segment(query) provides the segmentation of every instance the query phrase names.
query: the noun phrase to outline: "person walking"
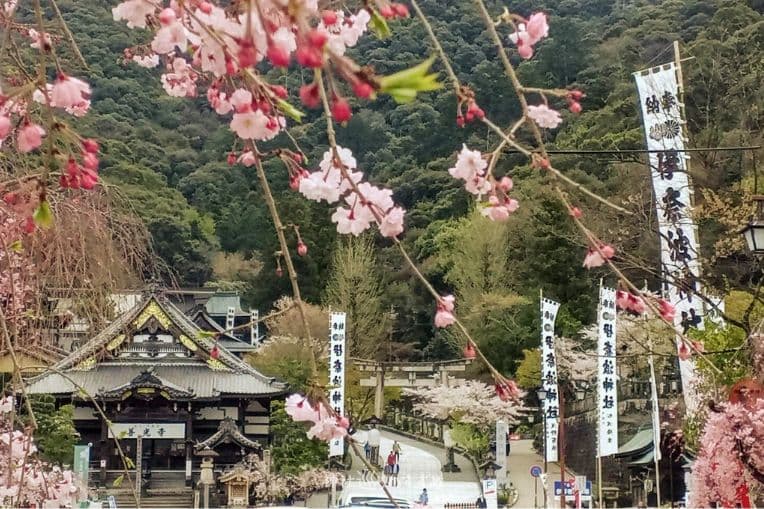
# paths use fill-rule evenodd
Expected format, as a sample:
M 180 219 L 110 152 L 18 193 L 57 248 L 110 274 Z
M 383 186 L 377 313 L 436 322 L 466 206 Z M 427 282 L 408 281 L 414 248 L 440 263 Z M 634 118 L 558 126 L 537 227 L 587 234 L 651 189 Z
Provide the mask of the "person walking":
M 418 500 L 418 503 L 423 506 L 427 506 L 429 501 L 428 493 L 427 492 L 426 488 L 424 488 L 421 493 Z
M 370 458 L 371 452 L 371 448 L 369 443 L 368 440 L 364 443 L 364 450 L 366 458 L 368 461 Z
M 392 450 L 396 457 L 396 463 L 400 461 L 400 457 L 401 449 L 400 445 L 397 440 L 393 442 Z
M 379 465 L 379 450 L 381 438 L 380 433 L 376 426 L 372 424 L 371 428 L 368 433 L 368 441 L 370 448 L 370 461 L 375 465 Z
M 392 485 L 396 487 L 398 486 L 398 476 L 400 468 L 400 464 L 396 462 L 392 467 Z

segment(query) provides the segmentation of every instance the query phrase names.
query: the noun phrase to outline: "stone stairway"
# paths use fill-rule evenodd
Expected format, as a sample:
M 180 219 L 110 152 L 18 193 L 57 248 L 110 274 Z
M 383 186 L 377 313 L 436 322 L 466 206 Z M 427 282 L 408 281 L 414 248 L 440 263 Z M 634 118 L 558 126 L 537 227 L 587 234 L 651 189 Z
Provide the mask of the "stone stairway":
M 191 489 L 187 489 L 187 491 L 183 493 L 160 495 L 151 495 L 142 497 L 140 505 L 142 509 L 163 509 L 161 508 L 172 509 L 176 508 L 191 509 L 193 506 L 193 493 Z M 115 497 L 117 509 L 128 509 L 137 508 L 135 499 L 129 494 L 119 494 Z
M 149 485 L 142 496 L 140 505 L 142 509 L 165 508 L 193 508 L 194 491 L 189 487 L 185 486 L 185 472 L 161 471 L 153 471 Z M 118 509 L 127 508 L 137 508 L 135 498 L 128 488 L 123 486 L 118 489 L 107 489 L 107 495 L 113 495 Z

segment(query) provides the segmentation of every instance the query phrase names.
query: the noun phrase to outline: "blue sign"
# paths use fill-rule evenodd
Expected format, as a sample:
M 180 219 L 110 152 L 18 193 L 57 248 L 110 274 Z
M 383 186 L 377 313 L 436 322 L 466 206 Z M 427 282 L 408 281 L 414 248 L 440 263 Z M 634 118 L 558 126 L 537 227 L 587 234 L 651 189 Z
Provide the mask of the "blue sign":
M 554 495 L 559 497 L 562 493 L 562 481 L 554 481 Z M 592 482 L 587 480 L 586 484 L 586 488 L 579 494 L 582 496 L 591 496 L 592 486 Z M 574 491 L 568 482 L 566 482 L 565 491 L 565 496 L 570 497 L 574 496 Z
M 537 465 L 533 465 L 530 469 L 530 475 L 533 477 L 539 477 L 542 473 L 542 469 L 541 467 Z

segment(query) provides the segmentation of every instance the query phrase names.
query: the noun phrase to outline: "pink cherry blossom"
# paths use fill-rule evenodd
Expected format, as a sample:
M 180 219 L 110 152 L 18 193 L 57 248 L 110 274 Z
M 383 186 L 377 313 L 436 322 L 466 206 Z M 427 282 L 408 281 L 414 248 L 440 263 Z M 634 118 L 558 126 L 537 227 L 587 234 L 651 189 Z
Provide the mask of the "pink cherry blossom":
M 513 398 L 509 401 L 502 401 L 498 396 L 493 385 L 489 385 L 480 381 L 458 379 L 448 386 L 442 384 L 431 387 L 404 389 L 404 394 L 413 397 L 415 410 L 428 417 L 443 420 L 456 417 L 461 422 L 477 425 L 481 428 L 495 429 L 495 421 L 500 420 L 513 424 L 526 419 L 525 412 L 530 409 L 523 408 L 520 403 L 521 399 Z M 515 393 L 516 385 L 511 381 L 507 380 L 505 384 L 507 392 L 521 396 L 521 392 Z
M 440 300 L 439 305 L 443 309 L 449 312 L 453 312 L 455 305 L 455 297 L 452 295 L 447 295 L 445 296 L 441 296 Z
M 0 115 L 0 141 L 6 138 L 10 132 L 12 128 L 12 123 L 9 117 L 4 115 Z
M 271 42 L 274 47 L 289 55 L 295 51 L 297 47 L 296 38 L 293 32 L 286 27 L 279 27 L 273 34 L 271 38 Z
M 15 399 L 11 396 L 7 396 L 0 399 L 0 414 L 9 413 L 13 411 L 15 404 Z
M 436 312 L 434 322 L 435 327 L 442 328 L 452 325 L 456 319 L 453 313 L 455 299 L 453 295 L 449 295 L 445 296 L 441 296 L 436 305 Z
M 131 60 L 138 65 L 145 68 L 153 68 L 159 66 L 159 56 L 155 54 L 142 56 L 140 55 L 134 55 Z
M 238 157 L 237 161 L 247 167 L 251 167 L 256 163 L 257 159 L 255 155 L 251 150 L 247 150 Z
M 456 164 L 453 168 L 449 169 L 449 173 L 455 178 L 467 181 L 471 179 L 476 175 L 482 175 L 488 164 L 479 151 L 472 150 L 468 149 L 466 145 L 463 145 L 462 151 L 458 154 Z
M 176 19 L 171 19 L 168 23 L 160 28 L 157 32 L 151 44 L 152 50 L 159 54 L 168 54 L 176 48 L 182 51 L 186 50 L 187 41 L 186 31 L 183 25 Z M 162 13 L 169 12 L 174 12 L 170 9 L 165 9 Z
M 112 13 L 114 21 L 126 20 L 128 28 L 146 28 L 146 16 L 154 13 L 156 8 L 154 3 L 148 0 L 127 0 L 112 8 Z
M 339 207 L 331 217 L 332 222 L 336 223 L 338 233 L 343 234 L 352 234 L 357 236 L 370 227 L 370 222 L 364 217 L 359 214 L 355 214 L 354 209 L 347 209 L 343 207 Z
M 691 350 L 683 340 L 681 340 L 678 349 L 678 356 L 680 360 L 687 360 L 691 358 L 692 354 Z
M 274 138 L 279 131 L 279 126 L 272 126 L 271 119 L 259 110 L 242 113 L 235 113 L 230 124 L 230 129 L 236 133 L 241 138 L 247 140 L 268 140 Z
M 526 31 L 528 35 L 530 44 L 534 45 L 540 41 L 543 38 L 548 37 L 549 29 L 545 13 L 538 12 L 531 15 L 526 26 Z
M 562 122 L 562 118 L 557 111 L 550 108 L 545 104 L 541 104 L 539 105 L 532 105 L 528 106 L 528 112 L 529 116 L 539 127 L 552 129 L 558 127 Z
M 243 112 L 251 110 L 253 98 L 252 94 L 249 90 L 238 88 L 232 93 L 230 97 L 230 101 L 231 105 L 235 108 L 237 112 Z
M 596 249 L 589 249 L 583 263 L 583 267 L 590 269 L 604 265 L 606 260 L 612 258 L 615 253 L 614 247 L 607 245 L 601 245 L 598 250 Z
M 39 125 L 32 123 L 28 123 L 20 129 L 18 134 L 17 143 L 18 150 L 23 153 L 26 153 L 36 149 L 42 144 L 42 137 L 46 134 L 44 129 Z
M 319 411 L 311 405 L 307 398 L 299 394 L 293 394 L 286 398 L 285 410 L 290 417 L 295 421 L 310 421 L 315 422 L 319 420 Z
M 543 38 L 548 36 L 549 29 L 545 13 L 534 13 L 527 21 L 527 23 L 522 23 L 518 24 L 517 31 L 509 35 L 510 40 L 517 46 L 519 55 L 525 59 L 530 59 L 533 54 L 533 46 L 539 42 Z
M 89 107 L 89 99 L 91 92 L 90 86 L 82 80 L 64 75 L 60 75 L 52 87 L 50 93 L 51 105 L 61 108 L 70 109 L 77 108 L 86 103 Z
M 43 33 L 41 37 L 39 32 L 35 29 L 31 28 L 33 29 L 29 29 L 28 34 L 32 42 L 29 46 L 36 49 L 41 49 L 42 45 L 49 47 L 52 43 L 50 33 Z
M 384 237 L 395 237 L 399 235 L 403 232 L 404 228 L 403 224 L 405 211 L 400 207 L 393 207 L 383 218 L 383 219 L 379 226 L 380 232 Z
M 309 438 L 317 438 L 321 440 L 328 441 L 339 438 L 342 438 L 347 435 L 347 429 L 339 424 L 337 417 L 327 417 L 318 421 L 308 430 L 307 434 Z
M 509 198 L 503 201 L 494 195 L 489 198 L 489 206 L 481 209 L 481 214 L 486 217 L 494 221 L 502 222 L 507 220 L 511 214 L 519 208 L 519 203 L 517 200 Z
M 308 199 L 316 201 L 326 201 L 329 203 L 337 202 L 340 198 L 340 192 L 339 185 L 341 177 L 338 172 L 324 174 L 324 172 L 318 171 L 312 173 L 306 177 L 300 179 L 298 188 L 299 192 Z
M 435 327 L 439 328 L 443 328 L 447 327 L 451 325 L 455 322 L 455 316 L 450 312 L 443 310 L 438 310 L 435 315 L 434 322 Z
M 676 310 L 673 304 L 663 299 L 658 300 L 659 310 L 662 318 L 668 321 L 673 322 L 675 315 Z

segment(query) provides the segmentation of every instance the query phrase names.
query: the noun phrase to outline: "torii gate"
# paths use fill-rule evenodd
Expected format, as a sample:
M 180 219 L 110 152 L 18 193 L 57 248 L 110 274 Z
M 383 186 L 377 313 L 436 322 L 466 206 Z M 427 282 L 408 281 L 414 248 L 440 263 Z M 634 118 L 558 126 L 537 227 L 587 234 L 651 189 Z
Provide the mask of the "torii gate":
M 449 374 L 453 372 L 464 372 L 467 365 L 471 363 L 471 359 L 461 359 L 442 361 L 420 362 L 389 362 L 353 358 L 349 359 L 359 371 L 374 374 L 368 378 L 362 378 L 359 383 L 363 387 L 375 387 L 375 416 L 381 419 L 383 415 L 384 405 L 384 386 L 401 387 L 416 387 L 433 386 L 440 384 L 448 386 Z M 392 373 L 398 376 L 394 378 L 386 378 L 385 373 Z

